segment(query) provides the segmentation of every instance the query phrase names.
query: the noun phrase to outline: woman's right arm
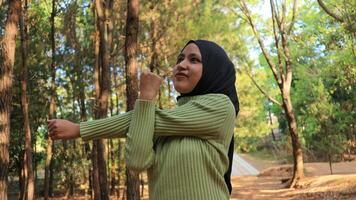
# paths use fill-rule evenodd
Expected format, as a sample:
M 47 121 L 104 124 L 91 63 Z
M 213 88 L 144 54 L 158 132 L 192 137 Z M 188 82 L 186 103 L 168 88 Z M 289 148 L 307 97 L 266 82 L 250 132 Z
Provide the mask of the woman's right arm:
M 64 139 L 75 139 L 81 137 L 85 141 L 97 139 L 126 137 L 130 124 L 131 119 L 132 111 L 131 111 L 111 117 L 83 122 L 79 124 L 74 123 L 67 120 L 59 119 L 53 119 L 48 121 L 48 125 L 49 135 L 53 140 Z
M 83 122 L 80 123 L 80 137 L 85 141 L 97 139 L 110 138 L 115 138 L 126 137 L 127 132 L 129 128 L 131 119 L 132 111 L 129 111 L 129 112 L 106 118 L 94 120 Z

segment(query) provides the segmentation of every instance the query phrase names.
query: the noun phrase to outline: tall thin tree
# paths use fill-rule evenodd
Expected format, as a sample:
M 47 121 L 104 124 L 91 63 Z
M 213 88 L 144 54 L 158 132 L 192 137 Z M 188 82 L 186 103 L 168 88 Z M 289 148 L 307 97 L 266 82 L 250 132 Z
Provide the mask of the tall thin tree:
M 126 84 L 127 106 L 127 111 L 134 109 L 134 104 L 138 96 L 137 66 L 136 59 L 138 31 L 139 25 L 139 0 L 128 0 L 127 7 L 126 31 L 125 46 L 125 52 L 126 74 Z M 127 181 L 126 179 L 127 191 L 127 199 L 131 200 L 135 200 L 140 199 L 140 188 L 139 174 L 127 169 L 126 172 Z
M 50 102 L 49 119 L 53 119 L 56 118 L 56 85 L 55 80 L 56 76 L 55 57 L 55 47 L 56 49 L 55 42 L 55 22 L 54 24 L 56 13 L 56 0 L 52 0 L 52 11 L 50 20 L 51 26 L 51 51 L 52 55 L 51 62 L 51 87 L 50 89 L 51 93 Z M 47 200 L 51 195 L 52 197 L 53 179 L 53 170 L 52 157 L 53 141 L 48 136 L 47 143 L 47 154 L 45 166 L 45 170 L 44 191 L 44 198 Z
M 21 43 L 22 69 L 21 72 L 21 102 L 23 117 L 23 127 L 25 138 L 25 146 L 24 167 L 24 171 L 25 179 L 24 190 L 26 199 L 30 200 L 34 199 L 34 177 L 32 165 L 32 153 L 31 136 L 31 132 L 29 120 L 28 102 L 27 91 L 28 61 L 28 21 L 27 12 L 28 4 L 27 0 L 23 2 L 20 21 Z
M 9 164 L 9 151 L 8 151 L 10 135 L 10 117 L 12 97 L 12 83 L 13 69 L 15 58 L 16 39 L 18 32 L 18 25 L 20 16 L 21 8 L 21 2 L 18 0 L 9 1 L 7 18 L 5 24 L 5 30 L 3 38 L 0 44 L 0 145 L 0 199 L 5 200 L 7 199 L 7 176 Z
M 96 48 L 95 85 L 96 102 L 95 113 L 95 119 L 103 118 L 107 117 L 108 106 L 108 102 L 110 90 L 110 81 L 109 68 L 110 54 L 109 47 L 111 46 L 112 36 L 112 30 L 108 24 L 110 20 L 109 16 L 112 9 L 113 1 L 111 0 L 95 0 L 96 26 Z M 109 199 L 109 194 L 107 178 L 107 157 L 105 152 L 106 148 L 106 142 L 103 140 L 97 140 L 93 142 L 96 148 L 95 150 L 93 145 L 93 151 L 98 151 L 94 154 L 96 157 L 96 163 L 97 161 L 96 169 L 93 169 L 95 176 L 93 180 L 93 184 L 97 184 L 94 181 L 99 181 L 100 187 L 100 199 L 105 200 Z M 95 194 L 95 199 L 99 199 L 99 195 Z M 98 192 L 97 188 L 93 191 Z

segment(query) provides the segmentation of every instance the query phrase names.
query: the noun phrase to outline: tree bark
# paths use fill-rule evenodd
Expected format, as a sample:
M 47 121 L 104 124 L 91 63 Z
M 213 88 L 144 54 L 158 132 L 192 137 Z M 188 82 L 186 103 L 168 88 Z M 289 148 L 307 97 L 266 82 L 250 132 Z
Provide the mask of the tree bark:
M 52 0 L 52 10 L 50 22 L 51 24 L 51 49 L 52 53 L 51 70 L 51 95 L 50 102 L 49 119 L 57 118 L 56 117 L 56 87 L 55 80 L 56 76 L 55 59 L 55 26 L 54 21 L 56 14 L 55 5 L 56 7 L 56 0 Z M 45 170 L 44 191 L 44 196 L 45 200 L 49 199 L 50 196 L 52 196 L 53 188 L 53 170 L 52 157 L 53 141 L 48 136 L 47 145 L 47 154 L 45 166 Z
M 19 175 L 19 188 L 20 190 L 18 199 L 21 200 L 25 200 L 26 197 L 25 192 L 26 188 L 25 187 L 26 183 L 24 182 L 26 182 L 25 177 L 25 165 L 23 161 L 26 160 L 25 156 L 27 155 L 25 154 L 24 153 L 24 157 L 21 161 L 21 158 L 18 162 L 18 164 L 17 166 L 19 170 L 18 170 L 19 172 L 18 177 Z
M 111 181 L 110 194 L 113 195 L 115 194 L 116 175 L 116 171 L 115 158 L 116 158 L 115 154 L 115 150 L 114 146 L 113 139 L 110 139 L 110 144 L 111 150 L 110 148 L 111 165 Z
M 101 198 L 100 185 L 99 181 L 98 162 L 97 156 L 98 152 L 97 153 L 98 140 L 94 140 L 93 142 L 92 155 L 92 163 L 93 167 L 92 176 L 92 190 L 94 194 L 94 196 L 93 194 L 95 200 L 100 200 Z M 100 58 L 99 56 L 100 48 L 99 31 L 97 27 L 97 22 L 95 25 L 96 29 L 95 36 L 95 66 L 94 73 L 95 93 L 96 101 L 98 101 L 100 89 L 100 85 L 99 81 L 100 77 Z M 96 110 L 96 105 L 95 104 L 94 113 L 98 112 Z M 96 15 L 95 13 L 95 17 L 96 19 Z
M 268 111 L 269 115 L 270 125 L 273 126 L 273 122 L 271 112 L 271 110 L 269 106 Z M 273 141 L 276 141 L 276 139 L 273 128 L 271 128 L 271 133 Z
M 288 92 L 287 94 L 283 94 L 283 105 L 286 117 L 288 122 L 289 132 L 292 140 L 293 162 L 293 176 L 291 181 L 289 185 L 289 187 L 295 187 L 299 180 L 300 180 L 305 177 L 304 176 L 304 166 L 302 148 L 299 139 L 297 129 L 297 125 L 294 113 L 292 106 L 290 95 Z
M 0 199 L 7 200 L 7 176 L 9 164 L 9 153 L 8 151 L 10 135 L 10 117 L 12 97 L 12 83 L 13 69 L 15 57 L 16 39 L 18 31 L 18 25 L 21 6 L 21 2 L 18 0 L 9 1 L 8 12 L 7 18 L 5 24 L 5 29 L 3 39 L 0 43 L 0 110 L 0 175 Z
M 107 116 L 108 105 L 108 101 L 110 90 L 110 86 L 109 63 L 110 59 L 109 48 L 111 45 L 112 30 L 108 28 L 108 21 L 110 21 L 109 14 L 111 11 L 113 2 L 109 0 L 95 0 L 95 8 L 97 20 L 96 23 L 97 30 L 96 55 L 96 70 L 95 75 L 96 97 L 95 118 L 98 119 L 103 118 Z M 99 175 L 100 193 L 100 199 L 105 200 L 109 199 L 109 193 L 107 179 L 107 169 L 106 164 L 107 160 L 106 153 L 106 142 L 103 140 L 93 141 L 96 143 L 97 159 L 97 170 Z M 95 181 L 93 184 L 95 185 Z
M 329 153 L 328 156 L 329 167 L 331 175 L 333 174 L 332 165 L 332 161 L 331 156 Z
M 101 200 L 101 193 L 99 180 L 98 163 L 98 158 L 97 160 L 98 154 L 97 148 L 98 144 L 98 140 L 94 140 L 93 142 L 92 155 L 92 163 L 93 167 L 92 174 L 92 193 L 93 191 L 94 200 Z
M 127 7 L 128 5 L 127 12 L 126 27 L 125 50 L 126 76 L 126 84 L 127 106 L 127 111 L 134 109 L 134 104 L 138 96 L 138 88 L 136 56 L 137 46 L 137 42 L 139 23 L 139 0 L 128 0 Z M 127 169 L 126 172 L 127 181 L 126 179 L 127 189 L 127 200 L 136 200 L 140 199 L 140 187 L 139 174 Z
M 118 167 L 117 171 L 118 177 L 118 191 L 117 195 L 120 199 L 120 194 L 121 194 L 120 190 L 121 182 L 121 173 L 123 170 L 122 163 L 123 163 L 122 161 L 123 149 L 122 145 L 123 146 L 120 137 L 118 140 Z
M 28 45 L 28 37 L 27 14 L 27 6 L 28 8 L 27 0 L 25 0 L 24 4 L 22 9 L 20 22 L 21 38 L 21 50 L 22 60 L 21 83 L 21 102 L 23 117 L 23 127 L 25 138 L 25 146 L 24 167 L 25 185 L 24 185 L 26 193 L 26 200 L 30 200 L 34 199 L 34 178 L 32 164 L 32 153 L 31 136 L 31 132 L 29 120 L 28 103 L 29 105 L 27 94 L 27 85 L 28 69 L 27 65 Z

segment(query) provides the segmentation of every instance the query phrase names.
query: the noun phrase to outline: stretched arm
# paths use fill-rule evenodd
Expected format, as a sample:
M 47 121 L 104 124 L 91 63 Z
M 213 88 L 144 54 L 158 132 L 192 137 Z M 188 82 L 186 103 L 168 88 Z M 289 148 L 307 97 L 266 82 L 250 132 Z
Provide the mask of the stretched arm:
M 126 137 L 126 134 L 129 128 L 132 112 L 130 111 L 125 113 L 110 117 L 102 119 L 88 121 L 86 122 L 82 122 L 79 124 L 74 123 L 67 120 L 59 119 L 53 119 L 48 121 L 48 125 L 49 135 L 53 140 L 62 139 L 75 139 L 80 137 L 85 141 L 89 140 L 107 138 L 113 138 Z
M 219 137 L 218 130 L 222 125 L 227 115 L 231 111 L 233 107 L 227 96 L 215 94 L 210 95 L 206 95 L 202 98 L 198 96 L 196 100 L 192 100 L 185 104 L 174 109 L 164 110 L 155 108 L 154 104 L 152 102 L 149 106 L 156 109 L 155 110 L 152 123 L 154 123 L 154 132 L 155 136 L 194 136 L 206 139 L 213 139 Z M 80 123 L 80 125 L 72 123 L 66 120 L 60 120 L 58 119 L 49 121 L 49 127 L 50 137 L 53 139 L 72 139 L 80 137 L 84 140 L 88 140 L 104 138 L 110 138 L 125 137 L 129 129 L 133 110 L 125 113 L 103 119 L 94 120 Z M 147 122 L 144 120 L 136 120 L 134 126 L 139 126 L 139 123 Z
M 82 139 L 86 141 L 89 140 L 107 138 L 115 138 L 126 137 L 127 132 L 129 128 L 132 114 L 132 111 L 130 111 L 125 113 L 110 117 L 102 119 L 94 120 L 80 123 L 80 135 Z

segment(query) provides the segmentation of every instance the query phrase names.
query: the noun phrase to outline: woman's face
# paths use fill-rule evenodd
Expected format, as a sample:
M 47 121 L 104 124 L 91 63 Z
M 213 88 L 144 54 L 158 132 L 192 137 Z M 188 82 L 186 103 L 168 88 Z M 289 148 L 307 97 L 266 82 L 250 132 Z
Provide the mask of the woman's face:
M 203 66 L 202 65 L 202 59 L 200 51 L 198 47 L 195 43 L 191 43 L 186 46 L 177 59 L 177 63 L 173 69 L 173 80 L 174 86 L 177 92 L 184 94 L 191 92 L 195 87 L 199 81 L 202 75 Z

